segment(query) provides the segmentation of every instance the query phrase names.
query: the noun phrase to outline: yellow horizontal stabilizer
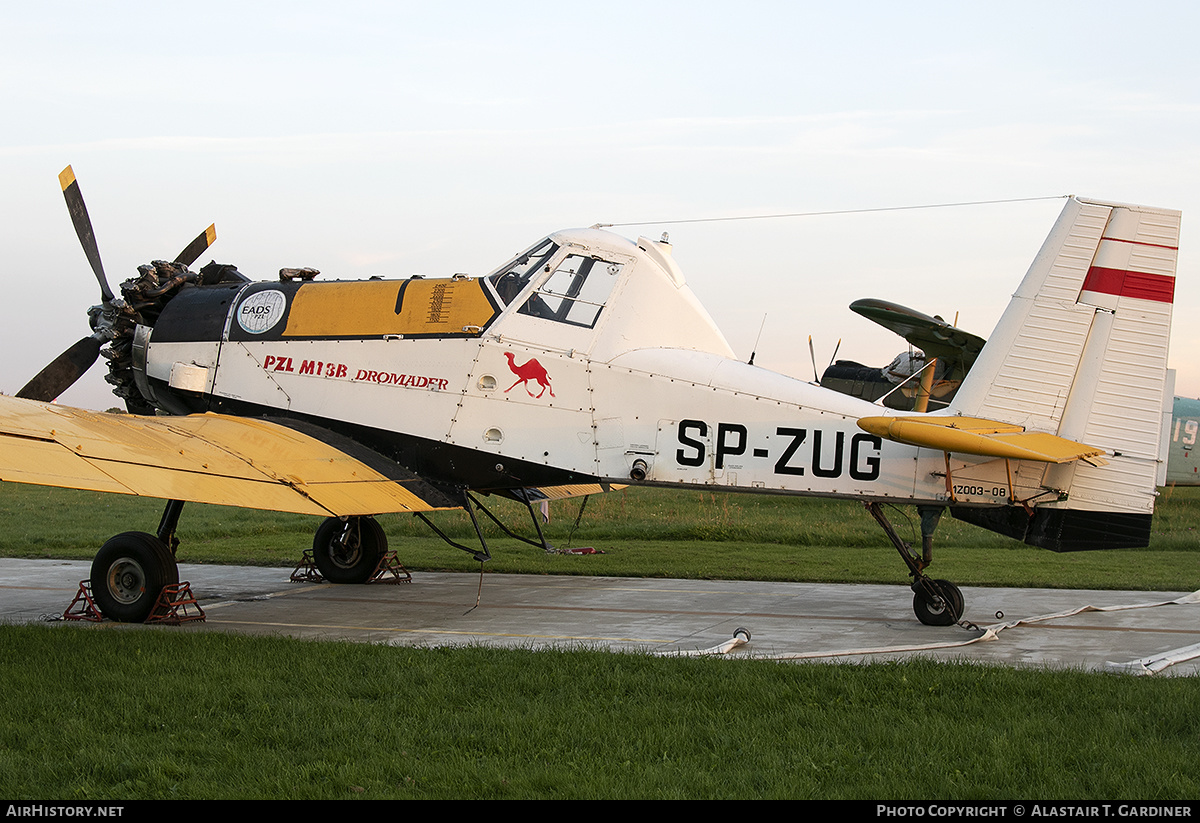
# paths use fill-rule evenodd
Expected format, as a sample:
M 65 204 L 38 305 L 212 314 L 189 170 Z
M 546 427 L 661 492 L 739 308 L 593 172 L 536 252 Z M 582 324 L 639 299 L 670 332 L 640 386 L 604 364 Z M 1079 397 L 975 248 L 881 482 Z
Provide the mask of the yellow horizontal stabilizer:
M 1049 463 L 1066 463 L 1081 459 L 1094 461 L 1104 450 L 1045 433 L 1027 432 L 1021 426 L 978 418 L 958 417 L 901 417 L 880 416 L 858 419 L 858 426 L 868 432 L 892 441 L 949 452 L 1001 458 L 1025 459 Z
M 93 412 L 0 395 L 0 480 L 315 515 L 363 515 L 447 508 L 446 499 L 415 477 L 399 480 L 391 478 L 328 443 L 285 426 L 266 421 L 209 414 L 180 417 L 148 417 Z

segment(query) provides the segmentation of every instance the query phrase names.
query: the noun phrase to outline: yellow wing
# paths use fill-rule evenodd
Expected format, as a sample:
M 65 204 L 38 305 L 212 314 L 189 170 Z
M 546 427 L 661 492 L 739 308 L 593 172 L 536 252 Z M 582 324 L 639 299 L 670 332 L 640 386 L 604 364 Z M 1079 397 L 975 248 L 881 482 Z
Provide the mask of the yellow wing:
M 212 414 L 179 417 L 149 417 L 91 412 L 0 395 L 0 480 L 325 516 L 361 515 L 457 508 L 460 504 L 410 472 L 361 449 L 347 451 L 334 435 L 321 439 L 274 422 Z
M 574 484 L 554 486 L 528 487 L 524 491 L 530 502 L 537 502 L 541 500 L 559 500 L 605 493 L 612 491 L 618 491 L 628 486 L 620 484 L 598 483 L 594 484 Z

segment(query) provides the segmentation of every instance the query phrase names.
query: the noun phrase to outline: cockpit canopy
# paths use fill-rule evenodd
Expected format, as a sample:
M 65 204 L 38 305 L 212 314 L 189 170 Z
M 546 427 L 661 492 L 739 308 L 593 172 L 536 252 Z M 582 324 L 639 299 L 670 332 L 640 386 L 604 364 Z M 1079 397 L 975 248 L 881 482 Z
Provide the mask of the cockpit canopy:
M 577 252 L 557 256 L 560 247 L 551 237 L 546 239 L 488 278 L 506 306 L 518 299 L 523 300 L 518 313 L 588 328 L 594 328 L 602 310 L 618 281 L 625 264 L 603 259 L 599 256 Z M 526 297 L 526 291 L 535 278 L 537 282 Z M 536 277 L 549 272 L 549 277 Z
M 504 336 L 532 341 L 553 339 L 562 348 L 589 352 L 598 359 L 607 359 L 633 349 L 661 347 L 701 350 L 729 356 L 728 345 L 705 311 L 688 288 L 676 264 L 670 259 L 670 245 L 641 238 L 636 244 L 617 235 L 597 230 L 561 231 L 538 242 L 486 277 L 506 311 Z

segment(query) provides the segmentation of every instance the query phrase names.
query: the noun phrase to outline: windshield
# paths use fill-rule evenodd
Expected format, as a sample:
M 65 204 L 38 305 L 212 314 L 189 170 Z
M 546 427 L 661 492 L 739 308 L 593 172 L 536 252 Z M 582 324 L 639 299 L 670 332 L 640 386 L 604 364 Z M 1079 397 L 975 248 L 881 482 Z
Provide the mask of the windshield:
M 523 291 L 534 275 L 546 265 L 558 249 L 558 245 L 549 238 L 546 238 L 489 277 L 489 279 L 503 303 L 507 305 Z

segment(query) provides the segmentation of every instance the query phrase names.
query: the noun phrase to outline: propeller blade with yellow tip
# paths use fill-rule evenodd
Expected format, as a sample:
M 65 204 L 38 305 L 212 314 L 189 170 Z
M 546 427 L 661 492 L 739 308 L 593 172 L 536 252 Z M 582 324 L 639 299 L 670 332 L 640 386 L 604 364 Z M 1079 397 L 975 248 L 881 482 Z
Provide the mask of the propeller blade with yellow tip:
M 107 282 L 89 215 L 71 166 L 69 164 L 59 175 L 59 180 L 73 225 L 89 263 L 101 288 L 102 300 L 107 303 L 113 300 L 114 296 Z
M 212 224 L 188 244 L 173 261 L 189 268 L 216 239 L 215 224 Z

